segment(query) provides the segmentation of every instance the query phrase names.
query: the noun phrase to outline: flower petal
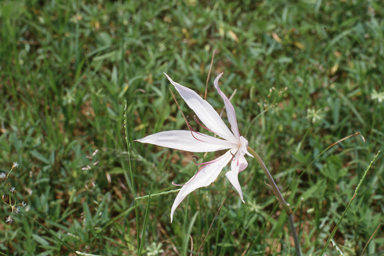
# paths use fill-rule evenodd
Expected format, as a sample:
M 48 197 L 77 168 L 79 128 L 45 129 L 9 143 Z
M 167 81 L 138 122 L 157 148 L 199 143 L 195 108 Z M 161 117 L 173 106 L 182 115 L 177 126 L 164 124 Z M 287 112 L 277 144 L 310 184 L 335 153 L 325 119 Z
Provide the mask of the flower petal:
M 220 73 L 216 78 L 214 82 L 215 87 L 222 98 L 225 104 L 227 115 L 229 121 L 231 125 L 231 129 L 237 140 L 239 140 L 240 136 L 237 123 L 236 114 L 233 106 L 227 97 L 221 90 L 219 87 L 218 82 L 223 73 Z
M 242 155 L 245 155 L 246 154 L 251 157 L 254 158 L 254 156 L 249 153 L 247 149 L 248 147 L 248 141 L 242 136 L 240 136 L 240 151 Z
M 223 168 L 225 167 L 232 157 L 232 156 L 229 150 L 227 153 L 216 159 L 216 161 L 208 165 L 203 168 L 184 185 L 178 194 L 173 204 L 171 211 L 171 221 L 172 223 L 174 213 L 179 204 L 181 203 L 188 194 L 199 188 L 208 186 L 215 181 L 218 176 Z
M 239 150 L 238 152 L 235 157 L 235 158 L 231 163 L 231 171 L 230 171 L 225 174 L 228 179 L 231 183 L 232 185 L 237 191 L 240 197 L 244 204 L 243 196 L 240 184 L 238 178 L 238 176 L 239 172 L 243 171 L 248 165 L 248 164 L 245 158 L 241 153 Z
M 168 79 L 174 86 L 184 100 L 187 104 L 195 113 L 198 117 L 205 125 L 208 128 L 216 134 L 225 139 L 229 141 L 236 142 L 236 138 L 225 124 L 219 115 L 214 109 L 207 101 L 202 99 L 196 92 L 173 81 L 168 75 L 164 73 Z
M 169 148 L 192 152 L 211 152 L 231 148 L 235 146 L 235 144 L 231 142 L 224 140 L 200 133 L 182 130 L 174 130 L 172 131 L 165 131 L 150 135 L 141 139 L 136 140 L 142 143 L 147 143 Z

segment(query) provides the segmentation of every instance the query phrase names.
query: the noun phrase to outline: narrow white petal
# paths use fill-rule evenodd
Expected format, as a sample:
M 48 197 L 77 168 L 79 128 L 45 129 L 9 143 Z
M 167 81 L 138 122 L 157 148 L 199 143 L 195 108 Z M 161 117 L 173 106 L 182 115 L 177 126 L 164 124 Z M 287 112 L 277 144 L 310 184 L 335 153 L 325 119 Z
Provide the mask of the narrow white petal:
M 231 125 L 231 129 L 238 141 L 240 137 L 240 136 L 237 123 L 236 114 L 233 106 L 227 97 L 221 90 L 219 87 L 218 82 L 223 73 L 220 73 L 216 78 L 214 82 L 215 87 L 222 98 L 225 104 L 227 115 L 229 121 Z
M 225 167 L 232 157 L 230 150 L 222 156 L 216 159 L 216 161 L 206 166 L 202 169 L 185 184 L 180 191 L 177 196 L 173 204 L 171 211 L 171 221 L 172 223 L 174 213 L 179 204 L 181 203 L 188 194 L 199 188 L 208 186 L 215 181 L 218 176 L 223 168 Z
M 147 143 L 169 148 L 192 152 L 211 152 L 220 150 L 227 149 L 234 147 L 234 143 L 224 140 L 200 133 L 182 130 L 173 130 L 171 131 L 165 131 L 150 135 L 141 139 L 136 140 L 142 143 Z
M 219 115 L 209 103 L 201 98 L 196 92 L 173 81 L 168 75 L 164 73 L 168 79 L 174 86 L 184 100 L 190 108 L 194 111 L 197 116 L 204 124 L 210 130 L 224 139 L 234 142 L 236 141 L 236 139 L 229 129 L 225 124 Z
M 229 181 L 230 181 L 232 185 L 237 191 L 240 197 L 244 204 L 243 196 L 240 184 L 238 178 L 238 176 L 239 172 L 243 171 L 248 165 L 248 164 L 246 160 L 243 155 L 242 156 L 240 150 L 236 155 L 234 160 L 231 163 L 231 171 L 230 171 L 225 174 Z

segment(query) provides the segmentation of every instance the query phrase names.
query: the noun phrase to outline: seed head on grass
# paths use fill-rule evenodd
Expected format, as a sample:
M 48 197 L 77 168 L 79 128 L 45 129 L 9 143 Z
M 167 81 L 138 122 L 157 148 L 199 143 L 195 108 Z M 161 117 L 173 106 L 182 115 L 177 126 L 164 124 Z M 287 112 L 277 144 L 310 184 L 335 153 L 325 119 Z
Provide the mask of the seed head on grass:
M 17 162 L 13 162 L 12 170 L 13 169 L 15 169 L 20 166 L 19 165 Z
M 17 193 L 16 189 L 11 183 L 7 183 L 6 187 L 7 186 L 10 186 L 9 191 L 10 193 L 7 199 L 6 195 L 2 195 L 2 200 L 5 205 L 11 208 L 11 215 L 7 217 L 5 222 L 11 224 L 13 223 L 12 214 L 19 214 L 20 212 L 20 206 L 24 208 L 27 204 L 23 201 L 21 203 L 17 203 L 15 199 L 14 198 L 13 199 L 11 194 Z M 9 176 L 12 171 L 19 167 L 19 165 L 17 162 L 13 162 L 13 164 L 9 172 L 7 173 L 4 172 L 0 173 L 0 179 L 8 179 Z
M 89 179 L 91 180 L 87 180 L 84 185 L 86 189 L 88 189 L 92 187 L 95 187 L 96 185 L 93 179 Z M 81 170 L 86 171 L 90 170 L 93 168 L 90 166 L 95 166 L 100 162 L 98 161 L 92 161 L 93 163 L 81 168 Z M 90 156 L 86 156 L 87 159 L 92 160 L 98 152 L 98 149 L 96 149 Z

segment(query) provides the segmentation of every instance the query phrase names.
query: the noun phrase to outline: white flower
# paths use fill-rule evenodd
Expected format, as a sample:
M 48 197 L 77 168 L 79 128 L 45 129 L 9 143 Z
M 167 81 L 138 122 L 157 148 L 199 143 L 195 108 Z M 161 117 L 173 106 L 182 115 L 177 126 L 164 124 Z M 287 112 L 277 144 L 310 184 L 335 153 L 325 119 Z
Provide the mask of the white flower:
M 11 216 L 8 216 L 6 219 L 6 223 L 8 223 L 9 221 L 10 224 L 13 223 L 13 218 L 12 220 Z
M 238 193 L 242 201 L 244 202 L 241 188 L 238 179 L 238 174 L 246 168 L 248 164 L 244 156 L 246 154 L 250 155 L 247 150 L 248 142 L 244 137 L 240 136 L 237 123 L 234 107 L 224 93 L 219 88 L 218 82 L 223 73 L 222 73 L 215 78 L 214 84 L 219 94 L 223 99 L 232 132 L 227 127 L 219 115 L 209 103 L 201 98 L 196 92 L 175 82 L 166 74 L 167 78 L 174 86 L 186 103 L 195 113 L 205 126 L 199 123 L 204 128 L 221 137 L 223 139 L 216 138 L 193 130 L 188 124 L 190 131 L 184 130 L 163 131 L 138 140 L 136 140 L 142 143 L 148 143 L 170 148 L 193 152 L 212 152 L 226 149 L 230 149 L 224 155 L 214 160 L 196 165 L 201 165 L 198 171 L 188 182 L 183 185 L 174 202 L 171 211 L 171 223 L 172 221 L 174 212 L 178 206 L 188 194 L 201 187 L 206 187 L 216 180 L 222 169 L 232 160 L 231 165 L 231 171 L 226 172 L 226 176 Z
M 377 92 L 374 88 L 373 91 L 371 94 L 371 98 L 373 99 L 377 99 L 380 104 L 383 100 L 384 102 L 384 91 L 382 92 Z
M 13 212 L 17 214 L 20 212 L 20 207 L 12 207 Z

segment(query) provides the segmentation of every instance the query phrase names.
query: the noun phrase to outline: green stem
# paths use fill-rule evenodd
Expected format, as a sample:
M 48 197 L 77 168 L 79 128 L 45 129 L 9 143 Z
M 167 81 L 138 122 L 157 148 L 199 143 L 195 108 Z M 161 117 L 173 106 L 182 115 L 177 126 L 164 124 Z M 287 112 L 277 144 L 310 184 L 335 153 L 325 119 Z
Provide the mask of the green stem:
M 154 197 L 163 195 L 167 195 L 167 194 L 179 192 L 182 189 L 178 189 L 174 190 L 171 190 L 158 193 L 149 195 L 142 196 L 140 197 L 136 197 L 135 200 L 139 200 L 148 198 L 150 195 L 150 197 Z
M 143 248 L 145 237 L 145 233 L 147 224 L 149 208 L 151 199 L 151 195 L 150 194 L 147 201 L 147 205 L 145 213 L 144 223 L 142 233 L 142 237 L 141 242 L 139 248 L 138 255 L 140 256 Z
M 270 173 L 264 163 L 260 157 L 252 148 L 248 147 L 247 149 L 250 154 L 252 154 L 261 167 L 266 176 L 275 195 L 281 205 L 286 212 L 288 216 L 288 219 L 293 238 L 294 239 L 296 254 L 297 256 L 301 256 L 301 251 L 299 242 L 297 234 L 294 225 L 292 210 L 290 209 L 290 205 L 286 202 L 281 193 Z

